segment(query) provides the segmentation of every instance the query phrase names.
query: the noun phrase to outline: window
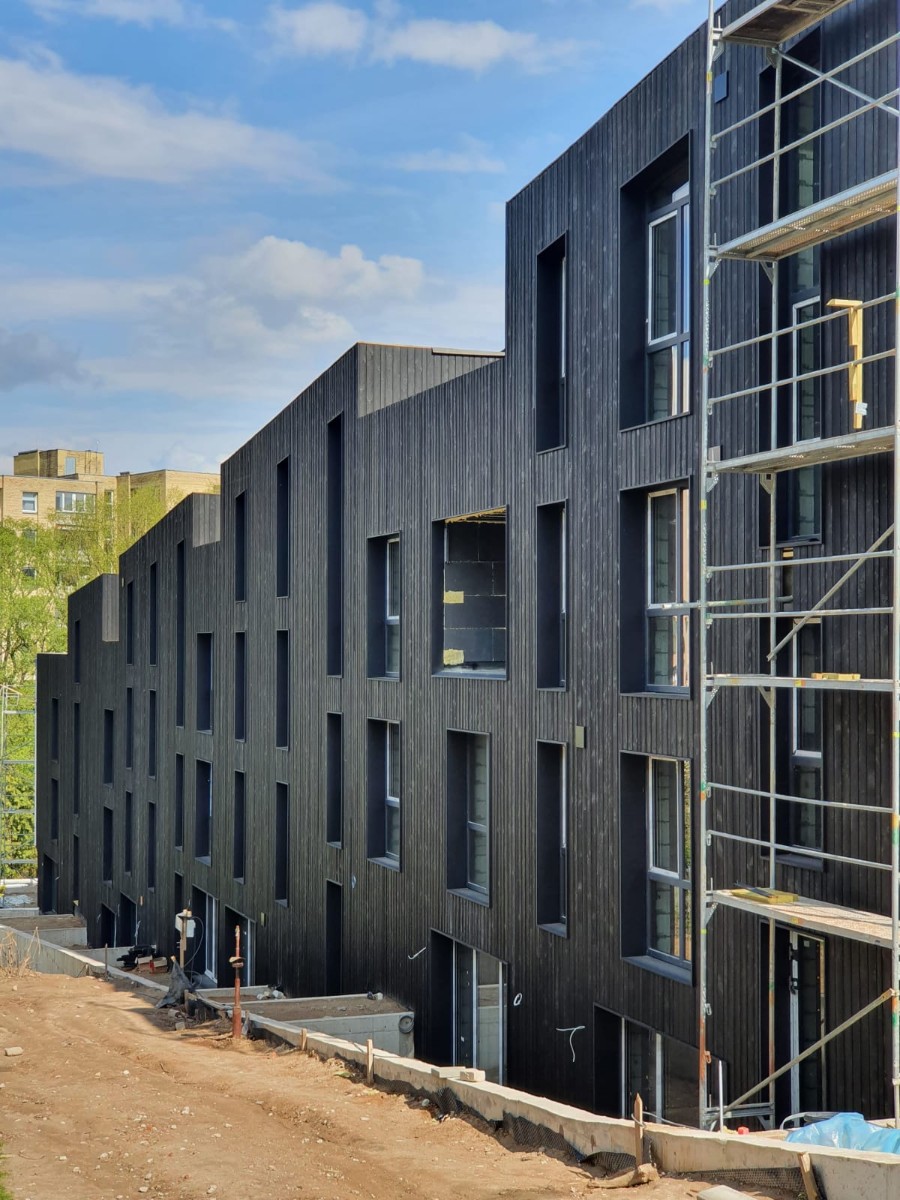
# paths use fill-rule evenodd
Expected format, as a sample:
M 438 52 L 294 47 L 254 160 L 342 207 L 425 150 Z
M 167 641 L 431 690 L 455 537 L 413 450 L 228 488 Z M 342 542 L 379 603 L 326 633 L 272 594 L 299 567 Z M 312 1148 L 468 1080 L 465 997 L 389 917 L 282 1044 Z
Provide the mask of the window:
M 687 488 L 672 488 L 650 493 L 647 498 L 646 562 L 646 685 L 654 689 L 687 688 L 689 681 L 689 620 L 687 600 L 689 594 L 688 493 Z
M 566 393 L 568 338 L 567 321 L 568 317 L 566 237 L 562 236 L 537 256 L 536 275 L 535 350 L 534 366 L 535 380 L 535 449 L 539 452 L 562 447 L 566 440 Z
M 814 852 L 824 850 L 823 809 L 816 803 L 802 803 L 802 801 L 822 801 L 823 754 L 823 692 L 817 689 L 802 687 L 789 689 L 781 700 L 782 708 L 788 704 L 787 722 L 780 720 L 777 727 L 788 731 L 781 747 L 776 747 L 776 776 L 778 792 L 797 799 L 776 801 L 776 832 L 779 845 L 795 848 L 798 853 L 783 850 L 779 853 L 796 866 L 820 868 L 823 861 Z M 810 620 L 797 629 L 779 658 L 779 669 L 785 668 L 793 678 L 810 679 L 814 673 L 822 671 L 822 625 Z M 789 631 L 780 622 L 778 632 L 780 637 Z
M 276 697 L 276 705 L 275 744 L 277 748 L 288 749 L 290 733 L 290 635 L 288 630 L 277 630 L 276 635 L 275 675 Z
M 130 791 L 126 791 L 124 809 L 124 870 L 126 874 L 130 874 L 133 868 L 134 817 L 133 808 L 133 795 Z
M 72 778 L 73 813 L 77 815 L 80 811 L 81 775 L 81 725 L 80 704 L 76 702 L 73 706 L 73 743 Z
M 370 677 L 398 678 L 400 673 L 400 540 L 398 535 L 370 539 L 368 546 L 368 608 L 369 612 L 368 673 Z
M 237 632 L 234 636 L 234 736 L 235 740 L 244 741 L 246 736 L 246 632 Z
M 112 785 L 114 781 L 114 710 L 105 709 L 104 713 L 103 736 L 103 784 Z
M 697 1052 L 695 1048 L 607 1010 L 595 1007 L 594 1037 L 597 1072 L 596 1108 L 599 1112 L 616 1117 L 630 1117 L 636 1095 L 641 1095 L 646 1116 L 653 1120 L 672 1122 L 696 1127 L 699 1119 L 697 1084 Z M 714 1068 L 711 1073 L 714 1079 L 717 1073 Z
M 50 783 L 50 840 L 57 840 L 59 836 L 59 781 L 55 778 L 51 778 Z
M 73 835 L 72 844 L 72 895 L 73 903 L 76 904 L 80 902 L 80 840 L 77 835 Z
M 133 766 L 134 742 L 134 697 L 132 687 L 126 688 L 125 705 L 125 767 L 130 770 Z
M 289 898 L 289 789 L 286 783 L 276 783 L 275 826 L 275 861 L 274 882 L 276 903 L 287 906 Z
M 74 455 L 66 455 L 65 460 L 64 475 L 73 475 L 77 472 L 76 458 Z
M 435 668 L 437 672 L 485 674 L 505 678 L 507 657 L 506 509 L 495 509 L 437 522 L 434 527 L 434 584 L 435 588 L 434 643 L 437 649 Z
M 622 953 L 627 958 L 683 982 L 690 983 L 693 954 L 691 867 L 692 776 L 689 761 L 672 758 L 623 754 L 621 768 L 621 843 L 620 856 Z
M 213 726 L 213 633 L 199 633 L 196 640 L 196 726 L 198 732 L 211 733 Z
M 150 690 L 148 696 L 148 777 L 155 777 L 157 773 L 157 694 L 156 690 Z
M 398 722 L 374 721 L 368 722 L 368 788 L 368 857 L 397 867 L 400 861 L 401 807 L 400 729 Z
M 536 900 L 538 924 L 556 933 L 565 933 L 568 920 L 568 814 L 566 745 L 557 743 L 537 742 L 536 817 L 535 837 L 537 858 L 536 865 Z
M 95 494 L 66 491 L 56 491 L 56 511 L 64 513 L 88 513 L 94 511 L 95 503 Z
M 212 786 L 212 764 L 198 759 L 196 763 L 194 854 L 196 859 L 209 863 L 211 858 L 212 808 L 213 803 Z
M 236 881 L 243 882 L 245 874 L 246 803 L 245 774 L 237 770 L 234 775 L 233 853 L 233 876 Z
M 125 641 L 125 656 L 126 664 L 134 664 L 134 624 L 135 618 L 134 585 L 133 581 L 129 581 L 126 586 L 125 607 L 125 628 L 126 632 Z
M 26 514 L 37 514 L 38 510 L 38 492 L 22 492 L 22 512 Z
M 149 628 L 148 655 L 150 665 L 156 665 L 158 661 L 158 569 L 157 562 L 152 562 L 149 568 Z
M 246 492 L 242 492 L 235 497 L 234 506 L 234 599 L 238 602 L 246 600 L 246 529 L 247 511 Z
M 176 550 L 176 718 L 176 727 L 184 727 L 185 721 L 185 657 L 186 635 L 186 567 L 185 544 L 183 540 L 177 543 Z
M 102 882 L 111 883 L 113 875 L 113 848 L 114 816 L 112 808 L 104 806 L 103 810 L 102 863 Z
M 156 888 L 157 849 L 157 805 L 153 802 L 148 802 L 148 809 L 147 859 L 146 865 L 147 873 L 147 887 L 149 891 Z
M 184 841 L 184 756 L 178 753 L 175 758 L 174 803 L 173 809 L 174 827 L 174 847 L 179 850 L 183 849 Z
M 452 731 L 448 733 L 447 828 L 448 859 L 447 864 L 448 888 L 468 894 L 470 898 L 487 901 L 490 877 L 490 846 L 489 823 L 490 797 L 489 742 L 488 735 Z
M 567 681 L 567 555 L 566 504 L 538 506 L 536 513 L 536 550 L 535 573 L 536 599 L 536 683 L 539 688 L 564 688 Z
M 343 656 L 343 427 L 342 416 L 338 415 L 329 422 L 327 428 L 327 453 L 326 592 L 327 596 L 326 669 L 328 675 L 342 674 Z
M 647 223 L 647 293 L 646 382 L 646 421 L 656 421 L 687 412 L 690 406 L 690 227 L 689 182 L 680 176 L 686 172 L 686 163 L 683 171 L 650 193 Z
M 59 699 L 56 697 L 51 698 L 50 721 L 50 755 L 52 760 L 57 761 L 59 758 Z
M 288 596 L 290 588 L 291 556 L 291 459 L 287 457 L 277 464 L 276 475 L 276 596 Z
M 327 753 L 326 776 L 326 839 L 331 845 L 338 846 L 342 844 L 343 805 L 342 784 L 342 716 L 338 713 L 327 713 L 326 749 Z

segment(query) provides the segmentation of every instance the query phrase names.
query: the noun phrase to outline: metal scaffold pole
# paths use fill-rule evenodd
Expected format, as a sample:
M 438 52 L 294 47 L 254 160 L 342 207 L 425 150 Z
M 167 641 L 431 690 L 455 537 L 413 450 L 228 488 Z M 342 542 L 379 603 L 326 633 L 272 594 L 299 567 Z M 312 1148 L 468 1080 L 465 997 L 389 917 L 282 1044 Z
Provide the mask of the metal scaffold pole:
M 893 419 L 894 442 L 893 453 L 893 492 L 892 637 L 891 810 L 891 985 L 892 991 L 891 1016 L 892 1086 L 894 1124 L 900 1129 L 900 538 L 897 533 L 900 529 L 900 120 L 898 120 L 896 137 L 898 174 L 895 228 L 894 374 Z

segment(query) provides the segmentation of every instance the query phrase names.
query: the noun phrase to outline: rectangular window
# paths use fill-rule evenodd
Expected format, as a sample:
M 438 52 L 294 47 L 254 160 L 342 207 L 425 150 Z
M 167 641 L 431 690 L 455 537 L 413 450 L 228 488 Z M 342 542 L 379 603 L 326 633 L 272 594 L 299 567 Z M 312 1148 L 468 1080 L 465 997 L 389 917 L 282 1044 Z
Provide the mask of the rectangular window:
M 72 844 L 72 893 L 73 903 L 80 903 L 80 840 L 77 835 L 73 835 Z
M 565 933 L 568 919 L 568 815 L 566 746 L 559 743 L 537 742 L 536 811 L 536 899 L 538 924 L 555 932 Z
M 490 835 L 489 831 L 490 785 L 489 739 L 488 735 L 450 731 L 448 735 L 447 826 L 448 859 L 447 864 L 448 887 L 486 902 L 489 890 Z
M 174 805 L 173 811 L 174 823 L 174 847 L 179 850 L 183 849 L 184 841 L 184 756 L 178 753 L 175 758 Z
M 247 509 L 246 492 L 242 492 L 235 497 L 234 506 L 234 599 L 239 602 L 246 600 L 246 559 Z
M 566 439 L 566 395 L 568 336 L 567 270 L 566 239 L 564 235 L 538 255 L 536 271 L 535 354 L 534 361 L 535 383 L 535 449 L 539 452 L 564 446 Z
M 368 547 L 368 676 L 378 678 L 398 678 L 400 673 L 400 544 L 399 535 L 369 539 Z
M 56 511 L 64 513 L 88 513 L 94 511 L 95 503 L 95 494 L 66 491 L 56 491 Z
M 682 487 L 649 493 L 647 500 L 646 561 L 646 679 L 647 687 L 660 689 L 687 688 L 689 681 L 689 612 L 688 608 L 690 559 L 688 541 L 689 519 L 688 490 Z
M 275 862 L 274 881 L 276 902 L 286 906 L 289 898 L 289 789 L 286 783 L 276 783 L 275 828 Z
M 328 713 L 327 718 L 326 813 L 326 841 L 335 846 L 340 846 L 342 842 L 343 808 L 343 776 L 342 727 L 342 715 L 338 713 Z
M 648 866 L 647 943 L 648 953 L 673 961 L 677 965 L 688 965 L 692 958 L 692 920 L 690 870 L 691 858 L 691 777 L 689 764 L 684 761 L 652 757 L 648 761 L 646 829 Z
M 290 732 L 290 636 L 288 630 L 277 630 L 276 635 L 275 675 L 276 695 L 276 714 L 275 743 L 277 748 L 288 748 Z
M 114 710 L 104 709 L 103 738 L 103 784 L 112 785 L 114 781 Z
M 22 512 L 26 514 L 37 514 L 38 510 L 38 493 L 34 492 L 22 492 Z
M 51 698 L 50 721 L 50 755 L 52 760 L 58 761 L 59 757 L 59 699 L 56 697 Z
M 246 632 L 237 632 L 234 636 L 234 736 L 235 740 L 242 741 L 246 739 Z
M 399 723 L 373 720 L 368 722 L 368 858 L 399 866 L 400 856 L 401 814 L 400 728 Z
M 196 859 L 209 863 L 211 856 L 212 811 L 213 802 L 212 785 L 212 764 L 198 759 L 196 764 L 194 855 Z
M 152 778 L 157 775 L 157 693 L 154 689 L 148 692 L 148 776 Z
M 698 1125 L 697 1080 L 697 1049 L 598 1007 L 595 1011 L 595 1055 L 599 1067 L 602 1063 L 602 1078 L 597 1079 L 597 1110 L 609 1116 L 630 1117 L 636 1096 L 641 1095 L 645 1113 L 651 1120 L 694 1126 Z M 711 1076 L 716 1077 L 716 1059 Z
M 566 504 L 540 505 L 536 511 L 536 550 L 535 573 L 536 597 L 536 683 L 539 688 L 565 688 L 567 681 L 567 537 Z
M 186 569 L 185 544 L 183 540 L 177 543 L 176 552 L 176 726 L 184 728 L 185 720 L 185 659 L 186 637 Z
M 291 560 L 291 459 L 287 457 L 277 464 L 276 473 L 276 596 L 289 596 L 290 588 Z
M 506 509 L 495 509 L 437 522 L 434 526 L 434 587 L 435 591 L 434 642 L 437 650 L 435 670 L 439 672 L 474 673 L 505 677 L 507 657 L 506 518 Z
M 147 885 L 149 891 L 156 888 L 157 854 L 157 805 L 153 802 L 148 802 L 147 863 Z
M 73 770 L 72 781 L 73 813 L 77 815 L 80 811 L 81 775 L 81 723 L 80 704 L 76 702 L 73 706 L 73 755 L 72 766 Z
M 150 665 L 156 665 L 158 661 L 158 630 L 159 622 L 158 599 L 158 563 L 152 562 L 149 568 L 149 606 L 148 655 Z
M 125 625 L 126 635 L 125 639 L 126 663 L 130 665 L 134 663 L 134 642 L 135 602 L 133 581 L 129 581 L 126 586 L 125 603 Z
M 73 682 L 77 684 L 81 682 L 81 667 L 82 663 L 81 648 L 81 624 L 80 620 L 76 620 L 73 625 L 73 645 L 72 649 L 73 665 Z
M 196 640 L 196 726 L 198 732 L 211 732 L 213 727 L 213 633 L 199 633 Z
M 51 778 L 50 783 L 50 840 L 57 840 L 59 836 L 59 781 L 55 778 Z
M 690 406 L 690 227 L 689 182 L 676 178 L 651 192 L 649 203 L 652 207 L 647 219 L 647 268 L 646 414 L 646 422 L 660 420 L 687 412 Z
M 133 868 L 134 817 L 133 808 L 133 795 L 130 791 L 126 791 L 124 801 L 124 872 L 129 875 Z
M 790 689 L 783 701 L 790 705 L 789 721 L 790 737 L 786 750 L 776 750 L 778 791 L 796 799 L 777 801 L 776 830 L 778 843 L 804 851 L 820 851 L 824 848 L 823 810 L 818 803 L 802 803 L 822 800 L 823 756 L 823 691 L 804 687 Z M 822 624 L 810 620 L 795 632 L 787 647 L 788 669 L 792 678 L 809 679 L 822 669 Z M 814 854 L 797 854 L 794 865 L 819 868 L 823 860 Z
M 64 462 L 64 474 L 68 476 L 76 474 L 77 468 L 75 455 L 66 455 Z
M 113 837 L 114 829 L 114 817 L 112 808 L 104 806 L 103 812 L 102 863 L 102 882 L 112 883 L 113 873 L 113 853 L 114 841 Z
M 125 705 L 125 767 L 129 769 L 133 768 L 135 727 L 134 722 L 134 696 L 132 687 L 126 688 Z
M 234 776 L 234 805 L 233 828 L 233 876 L 236 881 L 243 882 L 245 874 L 246 800 L 245 776 L 243 772 L 235 771 Z
M 340 414 L 329 422 L 327 428 L 327 475 L 326 582 L 327 600 L 326 669 L 328 675 L 341 675 L 343 660 L 343 423 Z

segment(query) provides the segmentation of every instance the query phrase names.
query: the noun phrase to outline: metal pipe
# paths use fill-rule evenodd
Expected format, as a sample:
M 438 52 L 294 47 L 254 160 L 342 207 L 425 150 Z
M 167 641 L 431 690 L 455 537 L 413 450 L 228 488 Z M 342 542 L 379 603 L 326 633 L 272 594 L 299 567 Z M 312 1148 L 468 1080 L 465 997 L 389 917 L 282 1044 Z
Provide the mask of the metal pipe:
M 892 995 L 891 989 L 887 989 L 877 998 L 852 1017 L 842 1023 L 768 1076 L 727 1106 L 729 1111 L 738 1107 L 766 1086 L 770 1086 L 783 1074 L 811 1055 L 887 1001 Z
M 809 619 L 827 617 L 871 616 L 888 615 L 893 611 L 891 607 L 883 606 L 874 608 L 850 608 L 834 610 L 822 610 L 818 609 L 794 611 L 782 610 L 758 612 L 718 612 L 710 614 L 710 620 L 759 620 L 773 617 L 794 618 L 804 618 L 798 625 L 806 623 Z M 796 634 L 791 631 L 776 648 L 775 653 Z
M 795 796 L 778 792 L 775 797 L 781 801 L 794 802 L 829 808 L 840 809 L 856 812 L 866 812 L 888 816 L 892 813 L 888 806 L 884 806 L 860 804 L 830 800 L 827 801 Z M 756 789 L 719 783 L 709 781 L 708 786 L 709 792 L 724 792 L 761 798 L 767 797 L 769 793 Z
M 898 110 L 882 104 L 866 93 L 836 78 L 834 73 L 829 73 L 828 80 L 834 87 L 847 93 L 857 99 L 865 101 L 868 108 L 874 105 L 881 107 L 887 114 L 895 117 L 900 116 Z M 823 82 L 826 77 L 824 73 L 808 63 L 798 59 L 779 49 L 779 53 L 783 60 L 803 69 L 816 78 L 811 82 Z M 845 63 L 841 65 L 840 71 L 844 70 L 849 64 Z M 888 97 L 881 97 L 882 101 Z M 854 110 L 858 112 L 865 110 Z
M 730 352 L 759 345 L 780 337 L 784 337 L 808 328 L 820 326 L 837 320 L 846 315 L 845 311 L 831 310 L 817 317 L 794 323 L 764 334 L 735 343 L 730 343 L 710 352 L 710 357 L 715 358 Z M 893 303 L 895 298 L 893 294 L 887 294 L 860 303 L 860 311 L 864 311 L 889 302 Z
M 846 371 L 851 367 L 857 365 L 867 365 L 871 363 L 895 357 L 895 350 L 891 349 L 851 359 L 831 367 L 822 368 L 780 379 L 778 385 L 782 386 L 824 377 L 833 374 Z M 712 396 L 709 401 L 711 405 L 755 395 L 769 389 L 771 385 L 767 382 L 756 386 L 717 396 Z M 809 439 L 811 444 L 822 439 Z
M 891 918 L 892 936 L 891 959 L 892 1011 L 891 1018 L 892 1084 L 895 1127 L 900 1128 L 900 546 L 900 539 L 895 537 L 892 586 L 892 687 L 890 757 L 891 761 Z M 900 374 L 897 363 L 894 372 L 893 515 L 894 528 L 900 529 Z M 895 284 L 898 288 L 895 306 L 894 335 L 895 356 L 900 349 L 900 233 L 900 221 L 895 217 Z M 895 164 L 900 167 L 900 123 L 898 123 Z M 900 174 L 898 174 L 897 209 L 900 213 Z
M 893 558 L 893 550 L 888 551 L 840 554 L 834 555 L 821 555 L 781 560 L 785 563 L 789 563 L 791 567 L 826 564 L 860 560 L 886 558 Z M 708 565 L 707 570 L 710 574 L 731 571 L 758 570 L 766 568 L 767 564 L 763 562 L 749 562 L 744 563 Z
M 710 830 L 708 836 L 712 838 L 765 848 L 769 850 L 771 856 L 774 857 L 773 850 L 798 856 L 837 862 L 849 865 L 887 871 L 891 870 L 891 864 L 859 859 L 818 850 L 814 850 L 794 845 L 781 844 L 774 841 L 740 835 L 717 830 Z M 774 888 L 774 884 L 767 885 Z

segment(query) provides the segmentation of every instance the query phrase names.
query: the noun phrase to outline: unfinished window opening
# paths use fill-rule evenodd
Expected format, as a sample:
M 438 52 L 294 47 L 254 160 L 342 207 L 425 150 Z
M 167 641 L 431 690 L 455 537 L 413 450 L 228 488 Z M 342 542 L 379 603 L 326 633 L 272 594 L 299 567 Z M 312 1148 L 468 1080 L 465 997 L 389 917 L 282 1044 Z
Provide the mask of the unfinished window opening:
M 566 236 L 562 236 L 537 256 L 534 366 L 535 378 L 534 414 L 535 418 L 535 449 L 539 452 L 563 447 L 566 439 L 568 329 Z
M 149 568 L 148 588 L 149 592 L 149 605 L 148 656 L 150 665 L 156 665 L 158 661 L 158 636 L 159 614 L 158 605 L 158 563 L 152 562 Z
M 147 875 L 147 890 L 154 890 L 156 886 L 157 864 L 157 807 L 155 802 L 148 802 L 147 851 L 146 871 Z
M 81 624 L 80 620 L 76 620 L 73 624 L 73 637 L 72 656 L 73 682 L 77 684 L 81 682 L 81 667 L 82 663 L 81 646 Z
M 59 781 L 55 778 L 51 778 L 50 783 L 50 840 L 57 840 L 59 835 Z
M 114 755 L 115 749 L 114 740 L 114 710 L 104 709 L 103 736 L 103 784 L 112 785 L 114 781 Z
M 174 846 L 176 850 L 182 850 L 184 843 L 184 755 L 176 754 L 175 760 L 174 798 L 173 813 L 174 826 L 173 833 Z
M 80 811 L 81 779 L 81 710 L 80 703 L 76 702 L 73 706 L 73 743 L 72 776 L 73 813 L 77 815 Z
M 484 734 L 450 731 L 448 737 L 447 770 L 447 872 L 448 888 L 484 903 L 488 902 L 490 879 L 490 768 L 489 737 Z
M 196 640 L 196 727 L 198 732 L 212 733 L 213 711 L 213 633 L 199 633 Z
M 233 861 L 232 872 L 234 880 L 244 883 L 246 852 L 245 848 L 246 828 L 246 799 L 245 776 L 244 772 L 236 771 L 234 775 L 233 849 Z
M 186 635 L 186 573 L 185 544 L 183 540 L 176 545 L 176 718 L 176 726 L 184 728 L 185 720 L 185 657 Z
M 373 720 L 368 722 L 368 858 L 397 868 L 400 862 L 401 822 L 400 723 Z
M 539 505 L 536 512 L 536 550 L 535 573 L 536 599 L 536 683 L 539 688 L 564 688 L 567 683 L 567 611 L 568 597 L 567 574 L 568 562 L 566 504 Z
M 327 432 L 326 481 L 327 485 L 326 566 L 327 623 L 326 630 L 326 670 L 328 675 L 342 674 L 343 628 L 343 430 L 342 414 L 328 422 Z
M 436 586 L 435 641 L 439 651 L 436 671 L 446 673 L 470 673 L 504 678 L 507 665 L 506 509 L 499 508 L 444 520 L 435 524 L 435 580 Z
M 568 847 L 567 748 L 562 743 L 537 742 L 536 808 L 536 900 L 538 924 L 552 932 L 566 934 L 568 922 Z
M 276 475 L 276 596 L 289 596 L 290 586 L 291 556 L 291 459 L 287 457 L 277 464 Z
M 290 635 L 288 630 L 277 630 L 276 635 L 276 658 L 275 667 L 276 703 L 275 743 L 276 748 L 289 749 L 290 723 Z
M 290 834 L 289 789 L 287 783 L 276 783 L 274 867 L 275 902 L 286 907 L 289 901 L 289 838 Z
M 212 764 L 198 759 L 196 764 L 194 852 L 195 858 L 208 864 L 211 858 L 212 808 L 213 804 L 212 783 Z
M 238 602 L 246 601 L 246 529 L 247 511 L 246 492 L 242 492 L 235 497 L 234 506 L 234 599 Z
M 125 623 L 126 633 L 126 664 L 130 665 L 134 664 L 134 635 L 135 607 L 134 586 L 133 581 L 129 581 L 126 586 Z
M 124 800 L 124 856 L 123 869 L 126 874 L 131 874 L 133 867 L 134 816 L 133 794 L 126 790 Z
M 128 770 L 133 768 L 135 727 L 134 720 L 134 695 L 132 687 L 127 687 L 125 697 L 125 766 Z
M 157 773 L 157 693 L 154 689 L 148 692 L 148 741 L 147 745 L 148 759 L 147 771 L 149 777 L 154 778 Z
M 246 738 L 246 632 L 237 632 L 234 637 L 234 739 L 243 742 Z
M 53 761 L 58 761 L 59 757 L 59 700 L 56 696 L 51 699 L 50 714 L 50 756 Z
M 103 811 L 102 842 L 102 882 L 111 884 L 113 875 L 114 819 L 112 807 L 104 806 Z
M 80 886 L 80 840 L 78 835 L 73 835 L 72 842 L 72 892 L 73 904 L 79 904 L 81 891 Z
M 327 754 L 326 775 L 326 840 L 333 846 L 340 847 L 342 843 L 343 811 L 343 778 L 342 715 L 338 713 L 327 713 L 326 750 Z

